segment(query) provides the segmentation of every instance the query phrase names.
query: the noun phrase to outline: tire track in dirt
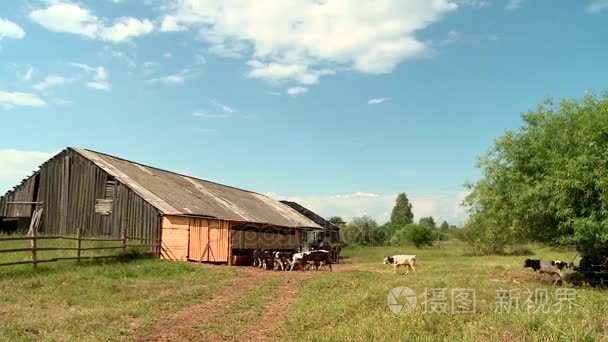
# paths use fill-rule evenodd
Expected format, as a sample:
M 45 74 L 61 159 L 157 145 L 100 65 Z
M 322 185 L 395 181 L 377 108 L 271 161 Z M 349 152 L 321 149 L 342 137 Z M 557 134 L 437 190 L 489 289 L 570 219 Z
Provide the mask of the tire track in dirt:
M 326 271 L 308 271 L 278 272 L 266 271 L 255 268 L 239 267 L 236 279 L 212 298 L 176 312 L 160 321 L 151 329 L 140 335 L 136 335 L 128 340 L 142 342 L 161 341 L 165 342 L 172 341 L 278 341 L 283 340 L 287 333 L 286 321 L 290 310 L 298 299 L 304 280 L 330 273 Z M 282 284 L 273 291 L 272 299 L 255 321 L 249 322 L 248 326 L 243 333 L 235 337 L 226 338 L 204 330 L 199 326 L 203 321 L 224 318 L 224 309 L 247 294 L 251 290 L 265 280 L 273 277 L 282 278 Z M 348 264 L 334 265 L 334 271 L 343 272 L 358 270 L 370 270 L 366 267 L 354 267 Z
M 232 341 L 250 341 L 254 342 L 261 341 L 281 341 L 286 334 L 286 319 L 291 308 L 296 301 L 301 290 L 302 282 L 309 278 L 319 275 L 325 272 L 291 272 L 276 274 L 283 279 L 283 283 L 275 291 L 271 303 L 265 308 L 257 321 L 262 324 L 252 323 L 245 333 L 230 340 Z
M 158 341 L 222 341 L 222 338 L 206 332 L 198 327 L 203 320 L 222 316 L 224 308 L 241 297 L 258 284 L 273 274 L 256 270 L 243 269 L 241 274 L 232 283 L 228 285 L 220 292 L 214 295 L 213 298 L 205 300 L 199 303 L 176 312 L 164 318 L 160 321 L 151 329 L 142 334 L 131 337 L 129 341 L 145 342 Z

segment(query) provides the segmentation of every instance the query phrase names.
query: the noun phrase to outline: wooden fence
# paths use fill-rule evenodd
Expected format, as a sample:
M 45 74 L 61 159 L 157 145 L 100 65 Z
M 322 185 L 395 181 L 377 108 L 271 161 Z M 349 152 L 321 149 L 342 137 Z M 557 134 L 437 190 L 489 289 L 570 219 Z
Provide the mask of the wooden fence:
M 14 248 L 0 248 L 0 253 L 31 252 L 31 260 L 0 263 L 0 266 L 4 266 L 24 264 L 31 264 L 35 267 L 40 263 L 44 263 L 53 262 L 61 260 L 73 260 L 107 258 L 117 257 L 121 254 L 84 256 L 82 252 L 100 250 L 120 250 L 124 253 L 129 247 L 134 248 L 145 248 L 147 254 L 151 254 L 156 256 L 160 256 L 160 241 L 156 240 L 131 237 L 124 235 L 120 239 L 106 238 L 82 238 L 81 230 L 77 230 L 77 236 L 37 236 L 35 232 L 29 236 L 17 237 L 0 237 L 0 246 L 2 241 L 30 241 L 30 247 Z M 37 242 L 42 240 L 72 240 L 76 242 L 76 247 L 39 247 Z M 45 259 L 39 258 L 38 252 L 43 252 L 46 251 L 75 251 L 77 256 L 71 257 L 56 257 Z M 87 241 L 104 242 L 120 242 L 120 245 L 116 246 L 86 247 L 82 247 L 82 243 Z M 139 241 L 139 243 L 129 243 L 130 240 Z

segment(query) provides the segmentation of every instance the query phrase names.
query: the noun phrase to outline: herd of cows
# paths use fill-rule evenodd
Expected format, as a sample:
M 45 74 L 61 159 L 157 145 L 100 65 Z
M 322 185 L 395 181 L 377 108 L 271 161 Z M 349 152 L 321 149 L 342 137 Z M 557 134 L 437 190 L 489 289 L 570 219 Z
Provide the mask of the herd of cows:
M 253 253 L 253 266 L 265 269 L 272 269 L 276 271 L 293 271 L 294 269 L 309 270 L 320 270 L 326 265 L 332 272 L 332 263 L 329 251 L 323 250 L 316 250 L 305 252 L 279 251 L 256 249 Z
M 294 269 L 307 270 L 320 270 L 325 266 L 332 272 L 332 263 L 331 252 L 326 250 L 321 249 L 304 252 L 298 252 L 279 250 L 273 250 L 257 249 L 253 251 L 253 266 L 268 270 L 281 271 L 293 271 Z M 416 255 L 395 255 L 384 258 L 384 264 L 393 264 L 396 271 L 401 267 L 407 267 L 406 275 L 411 270 L 416 272 Z
M 326 266 L 332 271 L 332 263 L 329 250 L 314 250 L 306 252 L 278 251 L 260 249 L 256 249 L 253 253 L 253 266 L 265 269 L 271 269 L 277 271 L 293 271 L 294 269 L 307 270 L 320 270 Z M 524 263 L 524 268 L 531 268 L 538 276 L 549 276 L 557 284 L 561 284 L 564 276 L 577 271 L 577 268 L 572 262 L 568 263 L 564 261 L 558 260 L 549 261 L 537 259 L 526 259 Z M 406 268 L 406 275 L 410 270 L 416 273 L 416 255 L 395 255 L 384 258 L 384 264 L 392 264 L 396 272 L 402 267 Z

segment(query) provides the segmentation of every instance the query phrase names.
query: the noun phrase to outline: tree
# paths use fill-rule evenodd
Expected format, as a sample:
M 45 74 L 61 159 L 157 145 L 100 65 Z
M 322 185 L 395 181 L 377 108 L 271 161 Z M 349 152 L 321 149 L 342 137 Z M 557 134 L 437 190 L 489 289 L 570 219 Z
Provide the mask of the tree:
M 431 228 L 436 228 L 436 224 L 433 217 L 431 216 L 427 217 L 424 217 L 420 218 L 419 223 L 419 225 L 423 225 L 427 226 Z
M 524 123 L 519 130 L 507 132 L 495 141 L 494 146 L 477 162 L 483 174 L 479 181 L 467 187 L 472 191 L 465 201 L 470 213 L 465 229 L 471 242 L 485 245 L 489 251 L 499 252 L 507 245 L 526 239 L 532 239 L 538 241 L 575 244 L 583 255 L 588 255 L 593 259 L 601 259 L 597 251 L 606 251 L 608 243 L 608 155 L 608 94 L 599 99 L 591 94 L 580 100 L 566 100 L 555 106 L 550 100 L 534 110 L 521 115 Z
M 444 220 L 440 226 L 440 229 L 445 232 L 447 232 L 450 228 L 450 226 L 447 221 Z
M 413 216 L 412 206 L 407 197 L 406 193 L 401 193 L 397 196 L 395 205 L 392 211 L 390 220 L 391 226 L 395 229 L 401 228 L 409 224 L 413 223 L 414 214 Z
M 341 226 L 346 223 L 340 216 L 331 216 L 327 221 L 340 227 Z
M 370 216 L 354 217 L 351 222 L 343 229 L 344 233 L 343 238 L 347 243 L 351 243 L 367 245 L 372 245 L 384 243 L 384 239 L 380 242 L 376 240 L 381 233 L 376 222 Z

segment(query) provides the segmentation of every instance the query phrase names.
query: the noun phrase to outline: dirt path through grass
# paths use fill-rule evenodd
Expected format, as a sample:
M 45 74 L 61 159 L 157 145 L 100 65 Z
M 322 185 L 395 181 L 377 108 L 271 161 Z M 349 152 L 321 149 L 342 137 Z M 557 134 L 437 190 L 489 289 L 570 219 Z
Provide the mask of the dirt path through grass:
M 297 300 L 303 281 L 309 278 L 327 273 L 326 271 L 299 272 L 275 272 L 243 267 L 238 269 L 239 274 L 238 278 L 210 300 L 201 302 L 169 315 L 149 330 L 139 335 L 132 336 L 129 340 L 134 341 L 268 341 L 280 340 L 285 334 L 285 321 L 291 307 Z
M 288 314 L 292 306 L 296 301 L 301 289 L 302 281 L 317 275 L 323 274 L 325 272 L 281 272 L 278 276 L 282 278 L 282 283 L 276 290 L 269 305 L 265 307 L 261 314 L 256 321 L 261 323 L 252 326 L 244 333 L 231 340 L 235 341 L 279 341 L 286 335 L 285 326 L 285 322 Z
M 134 336 L 128 340 L 135 341 L 219 341 L 224 340 L 220 336 L 216 336 L 200 330 L 199 326 L 202 321 L 218 318 L 223 318 L 228 325 L 231 317 L 223 317 L 224 310 L 227 306 L 236 301 L 243 296 L 257 284 L 270 277 L 272 273 L 251 269 L 242 269 L 243 274 L 210 300 L 204 301 L 169 315 L 160 321 L 150 330 L 141 335 Z

